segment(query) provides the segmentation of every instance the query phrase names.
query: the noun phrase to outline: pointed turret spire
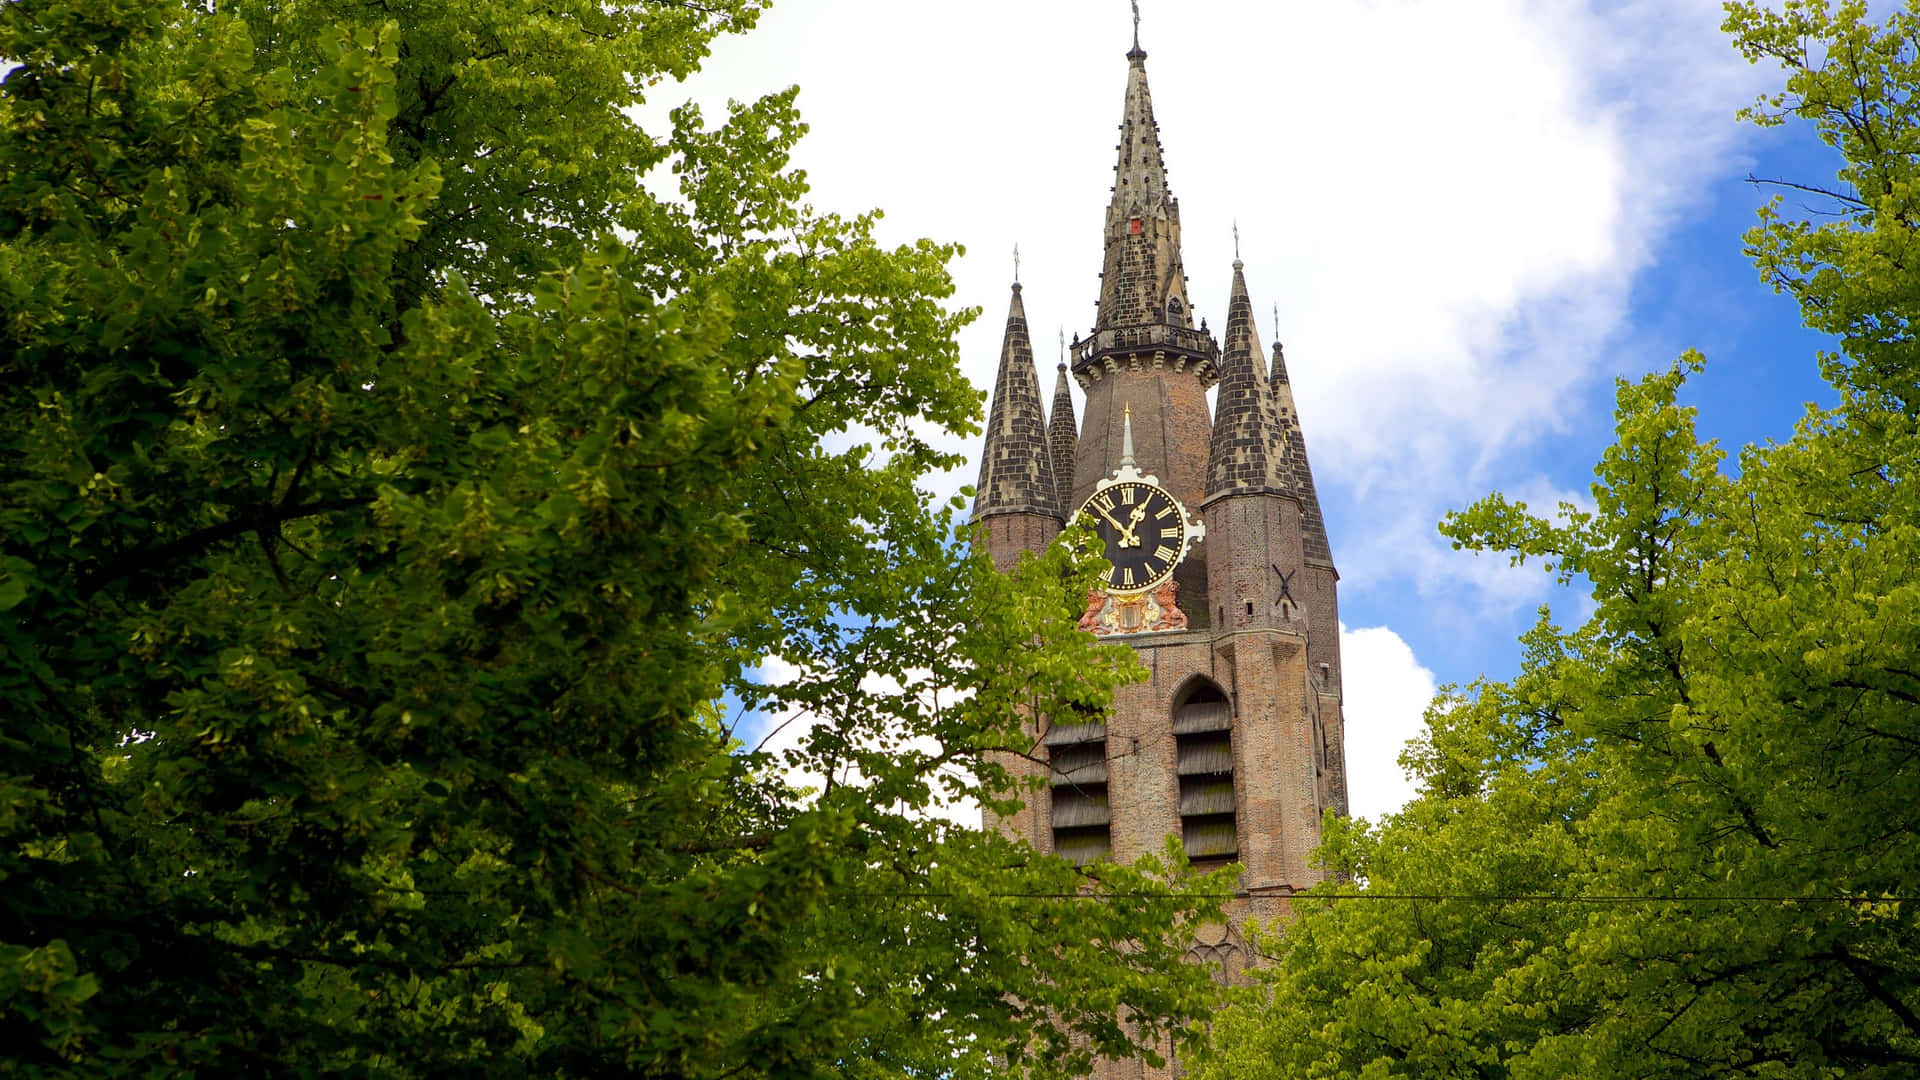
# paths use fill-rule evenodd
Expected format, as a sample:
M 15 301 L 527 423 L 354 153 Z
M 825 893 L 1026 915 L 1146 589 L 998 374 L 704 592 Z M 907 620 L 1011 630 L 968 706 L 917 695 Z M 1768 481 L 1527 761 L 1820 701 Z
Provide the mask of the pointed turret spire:
M 991 402 L 972 519 L 976 521 L 991 515 L 1029 513 L 1063 520 L 1047 434 L 1044 408 L 1019 283 L 1012 285 L 1012 295 L 994 393 Z
M 1204 496 L 1205 462 L 1198 453 L 1188 453 L 1184 440 L 1210 429 L 1205 391 L 1216 382 L 1219 348 L 1211 334 L 1197 327 L 1182 266 L 1180 208 L 1170 193 L 1144 64 L 1146 52 L 1137 48 L 1128 54 L 1126 88 L 1112 195 L 1103 229 L 1103 251 L 1097 321 L 1091 333 L 1075 340 L 1069 364 L 1072 375 L 1086 393 L 1071 503 L 1086 499 L 1095 483 L 1118 466 L 1115 453 L 1121 432 L 1119 406 L 1132 402 L 1139 468 L 1162 479 L 1171 494 L 1196 506 Z M 1155 380 L 1151 393 L 1136 385 L 1142 378 Z
M 1330 549 L 1293 397 L 1281 342 L 1273 346 L 1270 385 L 1276 421 L 1273 451 L 1285 490 L 1299 499 L 1302 507 L 1303 550 L 1306 558 L 1332 565 Z
M 1229 309 L 1220 365 L 1221 375 L 1210 444 L 1206 492 L 1209 499 L 1227 494 L 1278 490 L 1279 479 L 1274 460 L 1277 426 L 1262 361 L 1262 351 L 1241 260 L 1235 259 Z
M 1064 513 L 1070 513 L 1074 508 L 1071 497 L 1074 480 L 1075 458 L 1078 439 L 1070 388 L 1071 378 L 1063 357 L 1058 366 L 1052 406 L 1047 429 L 1060 507 Z
M 1114 183 L 1105 229 L 1105 255 L 1097 330 L 1163 324 L 1193 327 L 1180 250 L 1179 206 L 1170 192 L 1144 64 L 1146 54 L 1137 45 L 1128 55 L 1129 68 Z

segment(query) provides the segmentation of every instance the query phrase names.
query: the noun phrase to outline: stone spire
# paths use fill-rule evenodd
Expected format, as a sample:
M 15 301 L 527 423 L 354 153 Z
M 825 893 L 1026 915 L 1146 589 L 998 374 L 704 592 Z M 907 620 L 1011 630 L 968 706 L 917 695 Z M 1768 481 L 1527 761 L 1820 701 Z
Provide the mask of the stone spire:
M 1071 376 L 1063 358 L 1058 367 L 1051 411 L 1047 431 L 1060 507 L 1064 515 L 1069 514 L 1075 509 L 1071 497 L 1074 480 L 1074 463 L 1078 440 L 1070 388 Z
M 1158 477 L 1170 493 L 1191 507 L 1204 499 L 1206 465 L 1202 449 L 1210 427 L 1206 392 L 1216 381 L 1220 350 L 1211 333 L 1195 323 L 1182 264 L 1180 210 L 1169 189 L 1145 68 L 1145 52 L 1137 47 L 1127 54 L 1128 66 L 1114 183 L 1105 221 L 1097 321 L 1091 333 L 1074 341 L 1068 360 L 1071 373 L 1085 394 L 1070 505 L 1087 498 L 1095 484 L 1116 469 L 1123 408 L 1131 404 L 1139 468 Z M 1197 569 L 1188 571 L 1196 602 L 1202 590 Z
M 1019 283 L 1012 285 L 1012 295 L 994 393 L 990 408 L 972 517 L 975 522 L 996 514 L 1035 514 L 1062 521 L 1064 517 L 1054 473 L 1043 403 Z
M 1114 184 L 1105 226 L 1105 254 L 1097 330 L 1165 324 L 1191 328 L 1193 323 L 1181 258 L 1179 208 L 1170 192 L 1144 64 L 1146 53 L 1136 45 L 1127 55 L 1129 67 Z
M 1330 549 L 1286 368 L 1282 345 L 1277 340 L 1273 347 L 1270 386 L 1276 420 L 1273 453 L 1286 491 L 1299 499 L 1302 509 L 1303 550 L 1307 559 L 1332 565 Z
M 1278 428 L 1262 360 L 1262 351 L 1241 261 L 1236 258 L 1220 367 L 1220 378 L 1209 450 L 1206 497 L 1283 490 L 1276 456 L 1284 449 L 1276 444 Z

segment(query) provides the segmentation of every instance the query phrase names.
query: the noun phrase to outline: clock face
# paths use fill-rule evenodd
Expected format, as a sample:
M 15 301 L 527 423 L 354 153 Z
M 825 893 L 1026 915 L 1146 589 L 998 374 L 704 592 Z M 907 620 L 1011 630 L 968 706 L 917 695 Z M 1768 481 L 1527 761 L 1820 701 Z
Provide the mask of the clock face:
M 1105 542 L 1105 552 L 1110 568 L 1107 579 L 1110 592 L 1139 592 L 1154 588 L 1166 580 L 1184 552 L 1186 537 L 1185 512 L 1169 493 L 1154 484 L 1122 481 L 1095 492 L 1083 505 L 1079 513 L 1090 522 Z

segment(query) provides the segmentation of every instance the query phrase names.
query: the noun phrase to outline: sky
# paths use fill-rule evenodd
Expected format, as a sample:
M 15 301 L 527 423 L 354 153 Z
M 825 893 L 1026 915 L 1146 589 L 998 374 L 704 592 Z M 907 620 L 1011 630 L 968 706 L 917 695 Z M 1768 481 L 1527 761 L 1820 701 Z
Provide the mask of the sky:
M 1558 589 L 1540 569 L 1454 551 L 1434 528 L 1443 515 L 1495 490 L 1540 509 L 1591 503 L 1592 466 L 1611 439 L 1613 381 L 1667 368 L 1684 348 L 1705 352 L 1709 368 L 1687 390 L 1703 431 L 1728 447 L 1787 438 L 1807 402 L 1832 403 L 1813 360 L 1829 342 L 1800 328 L 1793 302 L 1762 285 L 1740 246 L 1765 194 L 1748 177 L 1831 178 L 1834 164 L 1804 130 L 1755 128 L 1735 116 L 1779 75 L 1747 64 L 1724 38 L 1718 2 L 1525 0 L 1144 0 L 1140 30 L 1172 190 L 1181 202 L 1186 266 L 1197 311 L 1222 327 L 1236 239 L 1266 340 L 1282 340 L 1339 572 L 1351 798 L 1355 814 L 1377 817 L 1413 793 L 1395 760 L 1437 687 L 1518 670 L 1517 638 L 1546 603 L 1564 625 L 1591 612 L 1579 589 Z M 1025 304 L 1049 394 L 1057 333 L 1086 333 L 1092 321 L 1133 16 L 1123 0 L 972 0 L 951 5 L 880 0 L 785 0 L 749 35 L 720 42 L 699 76 L 655 91 L 655 105 L 694 99 L 716 118 L 729 98 L 753 98 L 797 83 L 809 132 L 796 153 L 818 208 L 847 212 L 884 208 L 883 241 L 959 241 L 955 304 L 983 309 L 961 338 L 963 367 L 983 393 L 991 389 L 1018 245 Z M 973 480 L 973 462 L 928 484 L 942 496 Z

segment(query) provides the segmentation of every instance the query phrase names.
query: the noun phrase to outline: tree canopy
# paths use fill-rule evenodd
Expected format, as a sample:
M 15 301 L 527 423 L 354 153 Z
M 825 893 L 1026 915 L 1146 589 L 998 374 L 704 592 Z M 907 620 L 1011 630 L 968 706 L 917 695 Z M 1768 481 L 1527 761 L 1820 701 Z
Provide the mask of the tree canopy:
M 1182 964 L 1184 924 L 1208 906 L 1165 887 L 1179 859 L 1088 871 L 927 815 L 936 798 L 1013 796 L 988 751 L 1017 745 L 1022 715 L 1102 707 L 1133 660 L 1072 630 L 1087 573 L 1064 548 L 1004 579 L 954 543 L 953 507 L 931 506 L 915 480 L 954 463 L 926 433 L 972 430 L 980 398 L 957 371 L 946 244 L 877 245 L 873 218 L 816 211 L 786 155 L 803 130 L 792 91 L 733 107 L 717 126 L 684 106 L 657 132 L 631 119 L 653 88 L 696 69 L 713 37 L 753 26 L 759 0 L 682 2 L 21 0 L 0 7 L 0 186 L 0 924 L 0 1040 L 9 1074 L 867 1076 L 1072 1071 L 1182 1028 L 1205 1001 L 1206 973 Z M 728 701 L 813 724 L 782 758 L 739 745 Z M 775 655 L 799 675 L 775 686 L 755 675 Z M 652 169 L 678 181 L 671 199 L 639 182 Z M 811 794 L 788 785 L 792 770 L 824 778 Z
M 1920 5 L 1872 22 L 1863 4 L 1792 0 L 1776 9 L 1731 3 L 1726 26 L 1747 58 L 1781 65 L 1786 85 L 1746 114 L 1759 124 L 1810 124 L 1840 160 L 1828 216 L 1793 218 L 1776 200 L 1746 240 L 1764 280 L 1798 299 L 1808 325 L 1836 335 L 1841 349 L 1818 360 L 1841 400 L 1831 411 L 1811 408 L 1789 440 L 1741 450 L 1734 468 L 1697 433 L 1680 396 L 1699 356 L 1617 389 L 1617 440 L 1598 463 L 1592 511 L 1566 506 L 1549 518 L 1495 495 L 1447 519 L 1441 530 L 1464 547 L 1542 563 L 1563 580 L 1591 583 L 1595 613 L 1574 630 L 1543 619 L 1524 639 L 1521 675 L 1452 691 L 1429 710 L 1429 734 L 1405 759 L 1425 789 L 1405 810 L 1372 827 L 1333 825 L 1324 858 L 1351 881 L 1329 887 L 1276 942 L 1268 982 L 1221 1019 L 1207 1077 L 1909 1077 L 1920 1069 L 1920 666 L 1920 370 L 1915 165 L 1920 129 Z

